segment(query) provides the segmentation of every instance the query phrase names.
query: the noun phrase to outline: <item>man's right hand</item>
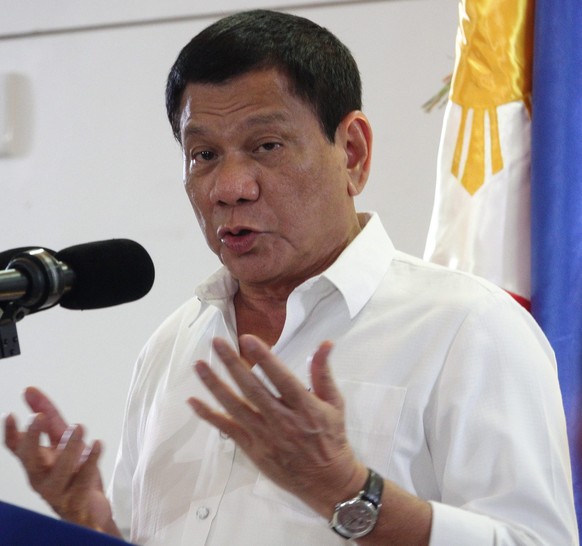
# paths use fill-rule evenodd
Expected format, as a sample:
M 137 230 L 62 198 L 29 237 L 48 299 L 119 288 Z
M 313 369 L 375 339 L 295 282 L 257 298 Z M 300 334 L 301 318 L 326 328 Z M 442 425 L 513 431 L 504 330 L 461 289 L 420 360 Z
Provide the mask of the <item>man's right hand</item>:
M 23 464 L 32 488 L 42 496 L 59 516 L 65 520 L 116 536 L 121 536 L 112 518 L 111 508 L 104 492 L 99 470 L 97 465 L 101 450 L 101 442 L 95 441 L 89 448 L 83 440 L 84 431 L 81 425 L 67 425 L 55 406 L 45 394 L 33 387 L 28 387 L 24 394 L 27 403 L 35 415 L 27 430 L 19 431 L 14 415 L 8 415 L 5 420 L 5 442 L 7 446 Z M 47 434 L 50 445 L 41 445 L 41 434 Z

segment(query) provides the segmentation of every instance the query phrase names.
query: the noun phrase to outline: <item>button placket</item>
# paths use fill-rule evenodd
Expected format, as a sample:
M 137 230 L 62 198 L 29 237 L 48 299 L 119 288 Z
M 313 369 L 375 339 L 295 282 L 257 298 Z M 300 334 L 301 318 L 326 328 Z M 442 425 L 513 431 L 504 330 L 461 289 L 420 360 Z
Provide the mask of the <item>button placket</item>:
M 199 506 L 196 511 L 196 515 L 199 520 L 205 520 L 210 514 L 210 509 L 206 506 Z

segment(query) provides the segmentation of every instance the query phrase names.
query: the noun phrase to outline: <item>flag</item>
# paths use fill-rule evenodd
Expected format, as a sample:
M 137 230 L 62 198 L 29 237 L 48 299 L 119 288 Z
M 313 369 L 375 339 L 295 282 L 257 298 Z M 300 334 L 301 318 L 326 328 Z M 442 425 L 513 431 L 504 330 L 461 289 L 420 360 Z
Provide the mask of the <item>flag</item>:
M 425 259 L 450 267 L 465 270 L 486 278 L 505 289 L 528 307 L 530 296 L 530 195 L 531 107 L 533 2 L 526 0 L 461 0 L 454 69 L 439 150 L 435 202 L 424 255 Z
M 532 135 L 532 173 L 531 188 L 532 210 L 532 263 L 531 267 L 532 313 L 548 337 L 556 354 L 569 434 L 578 520 L 582 523 L 582 7 L 579 0 L 536 0 L 535 25 Z
M 472 272 L 488 279 L 511 293 L 529 309 L 544 331 L 555 351 L 567 422 L 578 520 L 582 522 L 582 11 L 579 0 L 535 0 L 508 0 L 461 0 L 455 64 L 439 150 L 435 203 L 424 258 L 447 266 Z

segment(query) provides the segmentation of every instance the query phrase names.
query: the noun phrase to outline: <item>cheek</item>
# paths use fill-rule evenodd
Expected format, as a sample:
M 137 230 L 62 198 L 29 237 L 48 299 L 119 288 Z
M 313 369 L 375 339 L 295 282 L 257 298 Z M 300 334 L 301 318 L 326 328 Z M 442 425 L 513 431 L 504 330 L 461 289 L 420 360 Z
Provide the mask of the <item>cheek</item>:
M 307 215 L 313 215 L 318 216 L 328 210 L 335 203 L 339 196 L 339 182 L 341 174 L 340 170 L 327 168 L 319 164 L 309 165 L 309 168 L 296 170 L 293 177 L 290 177 L 291 183 L 286 186 L 287 190 L 285 200 L 288 204 L 290 208 L 299 213 L 299 217 Z
M 198 204 L 198 200 L 196 195 L 194 191 L 192 189 L 187 182 L 184 185 L 184 189 L 188 199 L 197 217 L 199 216 L 199 210 L 200 208 Z
M 207 230 L 210 226 L 209 221 L 210 208 L 208 207 L 208 203 L 204 201 L 202 192 L 194 190 L 190 184 L 186 183 L 185 188 L 186 193 L 201 229 L 208 240 L 208 235 Z
M 185 190 L 203 235 L 204 235 L 206 242 L 211 251 L 220 257 L 220 250 L 221 244 L 216 235 L 216 229 L 212 222 L 212 207 L 210 201 L 207 197 L 208 193 L 198 188 L 194 190 L 186 183 Z

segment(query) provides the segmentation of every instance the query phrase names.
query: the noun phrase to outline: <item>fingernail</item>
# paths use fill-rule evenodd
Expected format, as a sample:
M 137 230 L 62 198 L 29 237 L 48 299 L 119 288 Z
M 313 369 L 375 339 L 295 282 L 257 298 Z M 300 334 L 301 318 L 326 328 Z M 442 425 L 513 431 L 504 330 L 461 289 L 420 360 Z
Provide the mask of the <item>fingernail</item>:
M 70 440 L 77 430 L 79 430 L 79 425 L 75 424 L 72 424 L 67 427 L 63 433 L 59 442 L 59 445 L 62 446 L 66 445 Z
M 205 362 L 201 361 L 198 361 L 195 365 L 194 367 L 197 374 L 200 378 L 204 380 L 208 378 L 209 376 L 209 371 L 208 367 Z
M 79 464 L 81 465 L 85 463 L 92 451 L 93 447 L 88 445 L 83 449 L 83 451 L 79 459 Z
M 197 414 L 201 407 L 200 403 L 196 398 L 192 397 L 188 399 L 187 402 L 193 410 L 194 410 Z
M 221 338 L 215 338 L 213 343 L 213 347 L 216 352 L 220 355 L 221 355 L 225 354 L 228 350 L 228 342 Z
M 243 346 L 246 351 L 256 351 L 259 347 L 259 343 L 256 337 L 249 335 L 244 335 L 239 339 L 239 343 Z
M 29 423 L 27 428 L 30 430 L 38 430 L 40 427 L 40 423 L 42 418 L 42 414 L 40 413 L 31 414 L 31 415 L 28 422 Z

